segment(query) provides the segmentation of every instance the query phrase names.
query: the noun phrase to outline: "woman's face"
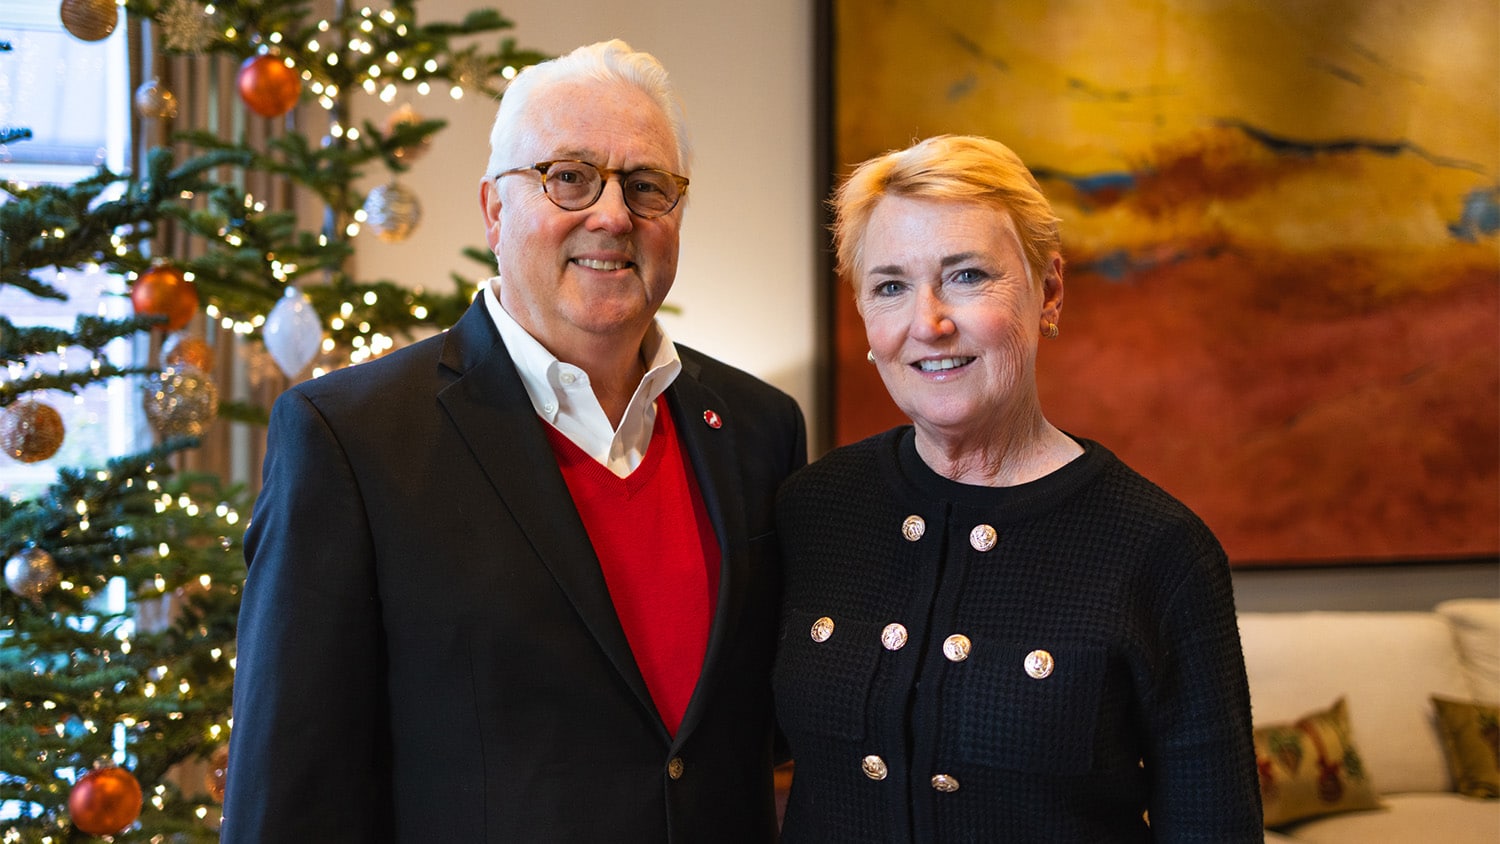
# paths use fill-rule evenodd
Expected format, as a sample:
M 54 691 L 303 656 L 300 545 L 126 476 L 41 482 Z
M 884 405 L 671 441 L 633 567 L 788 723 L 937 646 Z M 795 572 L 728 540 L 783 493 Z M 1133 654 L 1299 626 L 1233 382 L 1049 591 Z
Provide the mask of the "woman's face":
M 1036 347 L 1043 324 L 1058 321 L 1062 298 L 1061 258 L 1054 256 L 1040 285 L 1028 278 L 1025 257 L 1009 214 L 980 203 L 887 196 L 877 203 L 864 235 L 864 256 L 853 280 L 857 305 L 878 370 L 893 400 L 925 434 L 960 440 L 975 435 L 1003 436 L 1010 427 L 1039 412 L 1034 376 Z

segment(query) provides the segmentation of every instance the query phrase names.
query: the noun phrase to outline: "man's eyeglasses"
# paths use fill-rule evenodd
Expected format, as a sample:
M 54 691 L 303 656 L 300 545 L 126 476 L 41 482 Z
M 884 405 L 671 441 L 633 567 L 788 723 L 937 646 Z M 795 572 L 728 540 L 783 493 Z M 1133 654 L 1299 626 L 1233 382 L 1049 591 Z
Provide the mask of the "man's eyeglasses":
M 659 169 L 645 168 L 626 171 L 599 167 L 589 162 L 578 160 L 552 160 L 500 172 L 496 177 L 533 171 L 540 173 L 544 193 L 554 205 L 565 210 L 576 211 L 591 207 L 602 195 L 605 183 L 612 176 L 619 174 L 626 207 L 637 216 L 644 218 L 660 217 L 672 211 L 686 192 L 689 182 L 687 178 Z

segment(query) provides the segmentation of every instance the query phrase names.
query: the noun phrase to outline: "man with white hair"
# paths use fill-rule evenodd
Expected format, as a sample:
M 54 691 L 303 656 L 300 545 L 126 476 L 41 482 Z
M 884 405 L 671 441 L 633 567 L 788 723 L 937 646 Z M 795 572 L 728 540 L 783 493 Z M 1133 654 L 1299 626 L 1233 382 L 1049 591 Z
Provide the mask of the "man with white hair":
M 613 40 L 528 68 L 514 78 L 498 109 L 479 202 L 499 273 L 450 331 L 379 359 L 296 386 L 276 401 L 262 490 L 249 528 L 223 838 L 227 842 L 702 842 L 775 840 L 769 671 L 775 647 L 780 563 L 771 521 L 774 491 L 807 457 L 802 416 L 790 397 L 739 371 L 671 341 L 654 317 L 674 281 L 689 153 L 681 109 L 657 60 Z

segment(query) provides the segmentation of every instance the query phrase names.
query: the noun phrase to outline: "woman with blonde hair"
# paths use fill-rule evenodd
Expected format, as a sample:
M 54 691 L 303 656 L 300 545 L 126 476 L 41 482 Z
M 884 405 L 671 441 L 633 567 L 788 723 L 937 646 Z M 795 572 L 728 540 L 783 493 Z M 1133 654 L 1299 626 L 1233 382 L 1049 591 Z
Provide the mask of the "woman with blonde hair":
M 882 382 L 912 423 L 836 450 L 791 478 L 778 496 L 777 523 L 785 564 L 782 635 L 774 676 L 778 718 L 797 763 L 782 835 L 786 841 L 900 841 L 1261 842 L 1262 832 L 1248 693 L 1226 556 L 1208 528 L 1188 509 L 1095 442 L 1060 431 L 1042 413 L 1034 376 L 1038 343 L 1058 337 L 1064 286 L 1058 221 L 1033 177 L 1011 149 L 983 137 L 939 136 L 862 163 L 837 191 L 835 233 L 840 275 L 850 282 Z

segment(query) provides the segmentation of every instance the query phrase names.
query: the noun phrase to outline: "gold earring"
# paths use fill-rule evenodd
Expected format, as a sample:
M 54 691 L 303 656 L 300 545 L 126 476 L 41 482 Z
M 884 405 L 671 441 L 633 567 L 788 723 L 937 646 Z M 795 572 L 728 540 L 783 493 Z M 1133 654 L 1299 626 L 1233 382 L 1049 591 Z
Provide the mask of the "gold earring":
M 874 364 L 875 362 L 875 358 L 873 354 L 873 350 L 867 350 L 866 358 L 869 363 Z
M 1060 329 L 1057 323 L 1053 322 L 1048 322 L 1044 324 L 1043 332 L 1043 336 L 1049 339 L 1056 339 L 1060 333 Z

